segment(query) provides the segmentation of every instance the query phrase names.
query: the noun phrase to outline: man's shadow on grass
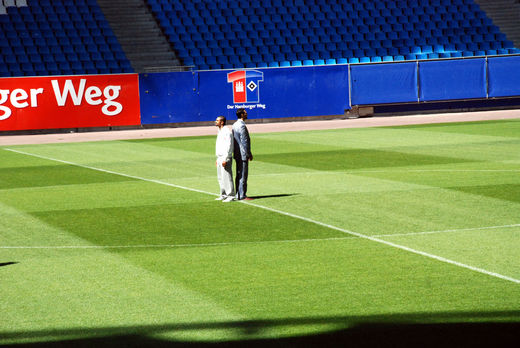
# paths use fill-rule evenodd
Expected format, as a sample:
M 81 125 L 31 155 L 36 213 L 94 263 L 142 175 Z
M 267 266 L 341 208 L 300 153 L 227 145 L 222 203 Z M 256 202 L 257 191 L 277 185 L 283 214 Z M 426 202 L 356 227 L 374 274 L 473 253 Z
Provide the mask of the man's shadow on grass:
M 0 263 L 0 267 L 8 266 L 11 265 L 18 264 L 18 262 L 3 262 L 5 263 Z
M 248 197 L 255 200 L 267 198 L 275 198 L 288 197 L 293 196 L 298 194 L 274 194 L 272 195 L 266 195 L 248 196 Z

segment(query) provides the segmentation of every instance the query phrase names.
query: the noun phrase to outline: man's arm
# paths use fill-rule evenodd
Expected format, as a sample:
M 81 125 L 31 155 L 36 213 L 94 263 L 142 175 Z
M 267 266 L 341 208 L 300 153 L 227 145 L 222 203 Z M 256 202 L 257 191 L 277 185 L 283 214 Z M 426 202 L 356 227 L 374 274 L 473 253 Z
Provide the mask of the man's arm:
M 232 157 L 234 144 L 233 143 L 233 135 L 232 131 L 228 128 L 225 129 L 227 129 L 226 133 L 226 137 L 225 139 L 227 150 L 226 163 L 230 161 L 231 161 Z M 227 164 L 223 163 L 224 166 Z
M 249 160 L 253 160 L 253 156 L 251 150 L 251 145 L 250 136 L 247 128 L 244 124 L 245 138 L 245 142 L 246 146 L 247 154 Z
M 253 158 L 251 151 L 251 146 L 249 133 L 247 128 L 245 124 L 240 128 L 241 135 L 240 137 L 245 150 L 246 150 L 246 155 L 249 160 L 252 160 Z

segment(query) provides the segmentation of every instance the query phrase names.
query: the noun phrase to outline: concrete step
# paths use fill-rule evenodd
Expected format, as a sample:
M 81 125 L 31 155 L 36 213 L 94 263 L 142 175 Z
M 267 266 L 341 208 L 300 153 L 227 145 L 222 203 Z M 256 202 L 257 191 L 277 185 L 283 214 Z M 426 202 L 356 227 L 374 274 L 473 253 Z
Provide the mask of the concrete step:
M 133 68 L 138 72 L 143 72 L 146 67 L 155 66 L 159 66 L 168 67 L 176 65 L 180 65 L 180 61 L 162 31 L 155 18 L 151 13 L 144 0 L 98 0 L 98 3 L 106 18 L 110 24 Z
M 167 42 L 167 40 L 162 36 L 160 32 L 156 31 L 143 31 L 127 30 L 125 29 L 118 32 L 126 36 L 120 41 L 127 41 L 131 42 L 133 41 L 137 42 L 141 39 L 142 40 L 147 39 L 143 42 Z
M 126 37 L 120 40 L 119 41 L 121 45 L 125 45 L 139 47 L 157 47 L 158 49 L 171 51 L 170 45 L 160 37 L 155 38 L 155 39 L 149 36 L 139 38 L 132 38 Z
M 509 40 L 513 41 L 515 47 L 520 47 L 520 6 L 517 0 L 475 0 L 482 10 L 486 12 L 487 16 L 492 19 L 493 23 L 499 27 Z
M 127 56 L 138 57 L 160 57 L 170 59 L 176 59 L 176 57 L 173 53 L 164 51 L 160 52 L 160 51 L 155 52 L 151 51 L 144 52 L 140 51 L 135 51 L 131 52 L 128 52 Z

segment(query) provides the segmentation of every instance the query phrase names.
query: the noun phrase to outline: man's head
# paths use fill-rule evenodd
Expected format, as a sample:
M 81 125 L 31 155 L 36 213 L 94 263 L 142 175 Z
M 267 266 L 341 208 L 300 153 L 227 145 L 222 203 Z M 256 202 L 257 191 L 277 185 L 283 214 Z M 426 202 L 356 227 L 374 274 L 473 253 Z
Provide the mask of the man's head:
M 216 118 L 215 125 L 216 127 L 221 128 L 224 126 L 225 126 L 226 122 L 226 118 L 223 116 L 219 116 Z
M 247 118 L 247 111 L 243 108 L 239 108 L 241 109 L 238 109 L 236 113 L 237 117 L 237 119 L 239 119 L 246 120 Z

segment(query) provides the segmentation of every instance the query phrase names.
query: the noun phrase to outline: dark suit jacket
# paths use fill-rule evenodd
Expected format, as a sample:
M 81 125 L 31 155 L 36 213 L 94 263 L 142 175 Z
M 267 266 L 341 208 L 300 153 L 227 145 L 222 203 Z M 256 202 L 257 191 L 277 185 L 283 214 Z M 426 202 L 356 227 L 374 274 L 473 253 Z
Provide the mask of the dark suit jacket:
M 244 161 L 248 160 L 251 156 L 250 138 L 248 130 L 244 121 L 239 118 L 232 126 L 233 131 L 234 143 L 234 159 L 240 159 Z

